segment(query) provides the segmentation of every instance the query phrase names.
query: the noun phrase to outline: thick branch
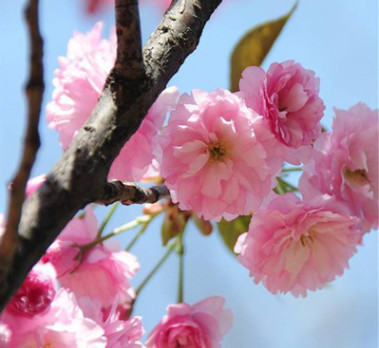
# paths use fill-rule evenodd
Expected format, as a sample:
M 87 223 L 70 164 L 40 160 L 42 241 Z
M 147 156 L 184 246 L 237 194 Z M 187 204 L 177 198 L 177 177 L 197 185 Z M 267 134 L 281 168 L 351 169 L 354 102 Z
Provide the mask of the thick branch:
M 1 240 L 0 247 L 0 279 L 4 278 L 12 265 L 11 261 L 18 244 L 18 237 L 17 233 L 21 215 L 21 211 L 25 196 L 25 188 L 40 145 L 40 140 L 38 130 L 38 126 L 44 89 L 42 56 L 43 58 L 43 41 L 39 29 L 38 0 L 30 0 L 25 10 L 25 18 L 28 28 L 31 52 L 30 51 L 29 78 L 25 88 L 28 105 L 27 126 L 22 155 L 18 170 L 10 186 L 10 195 L 6 228 Z
M 165 14 L 161 23 L 150 38 L 143 52 L 145 68 L 144 75 L 133 79 L 133 83 L 129 83 L 113 69 L 109 76 L 104 90 L 88 121 L 75 137 L 70 146 L 47 176 L 45 184 L 25 202 L 20 223 L 18 248 L 13 261 L 13 267 L 7 278 L 0 281 L 0 304 L 2 309 L 11 295 L 21 283 L 32 266 L 37 262 L 67 223 L 72 219 L 76 212 L 87 204 L 103 198 L 105 194 L 107 174 L 113 161 L 125 143 L 137 129 L 152 104 L 165 87 L 167 83 L 180 67 L 187 56 L 196 48 L 204 26 L 221 0 L 178 0 Z M 122 103 L 116 103 L 117 96 L 122 96 Z
M 223 0 L 177 0 L 166 13 L 161 22 L 150 37 L 143 50 L 146 72 L 156 86 L 154 92 L 163 89 L 171 78 L 178 70 L 183 63 L 187 56 L 195 50 L 198 44 L 203 28 L 213 12 Z
M 104 196 L 95 203 L 107 205 L 120 201 L 124 205 L 138 204 L 151 203 L 155 203 L 161 199 L 167 197 L 169 197 L 170 193 L 166 186 L 156 186 L 149 188 L 145 188 L 134 183 L 130 182 L 113 181 L 107 183 L 104 192 Z
M 138 6 L 138 0 L 116 0 L 115 3 L 117 46 L 117 53 L 115 67 L 116 73 L 126 81 L 135 79 L 139 79 L 143 76 L 144 72 L 142 54 L 141 33 Z

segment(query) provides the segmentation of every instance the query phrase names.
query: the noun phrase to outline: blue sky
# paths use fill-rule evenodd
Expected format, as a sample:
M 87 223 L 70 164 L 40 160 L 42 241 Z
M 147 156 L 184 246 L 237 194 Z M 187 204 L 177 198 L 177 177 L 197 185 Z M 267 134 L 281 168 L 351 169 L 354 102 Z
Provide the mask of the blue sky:
M 349 270 L 325 289 L 311 294 L 304 299 L 295 299 L 291 295 L 273 296 L 261 285 L 254 285 L 247 272 L 225 249 L 216 233 L 207 238 L 201 236 L 191 225 L 186 234 L 185 285 L 185 301 L 192 303 L 216 294 L 224 296 L 235 317 L 233 328 L 224 340 L 224 348 L 261 348 L 338 348 L 377 347 L 378 312 L 378 240 L 376 231 L 365 236 L 363 245 L 351 260 Z M 293 59 L 300 62 L 304 67 L 314 70 L 321 80 L 321 95 L 326 105 L 324 124 L 330 128 L 334 107 L 348 108 L 361 100 L 373 108 L 378 106 L 378 9 L 376 0 L 302 0 L 263 64 L 266 69 L 272 62 Z M 233 47 L 241 36 L 254 25 L 281 15 L 291 9 L 294 0 L 224 0 L 224 4 L 220 7 L 207 26 L 197 50 L 187 61 L 169 84 L 178 86 L 181 92 L 188 92 L 196 87 L 210 91 L 220 87 L 228 89 L 229 57 Z M 27 45 L 21 10 L 24 1 L 14 0 L 0 2 L 0 121 L 0 164 L 0 211 L 6 211 L 6 184 L 10 180 L 18 162 L 25 118 L 25 101 L 22 90 L 26 75 Z M 41 17 L 45 46 L 46 89 L 44 105 L 51 100 L 53 71 L 57 66 L 57 56 L 66 54 L 67 42 L 74 30 L 88 31 L 98 19 L 106 21 L 106 36 L 112 24 L 112 11 L 90 18 L 83 16 L 78 0 L 57 1 L 41 1 Z M 142 316 L 147 332 L 157 323 L 165 312 L 165 307 L 176 300 L 177 260 L 174 255 L 144 291 L 137 303 L 135 314 Z M 140 260 L 142 267 L 133 284 L 137 285 L 164 252 L 159 239 L 160 229 L 158 222 L 149 229 L 133 250 Z M 40 128 L 43 142 L 33 174 L 38 175 L 49 170 L 61 153 L 56 133 L 47 128 L 43 113 Z M 153 7 L 145 6 L 141 8 L 144 41 L 159 21 L 159 12 Z M 115 227 L 133 219 L 136 214 L 141 214 L 140 207 L 121 207 L 117 212 L 109 228 Z M 133 233 L 123 237 L 121 242 L 126 243 Z M 104 209 L 98 209 L 100 218 L 104 213 Z

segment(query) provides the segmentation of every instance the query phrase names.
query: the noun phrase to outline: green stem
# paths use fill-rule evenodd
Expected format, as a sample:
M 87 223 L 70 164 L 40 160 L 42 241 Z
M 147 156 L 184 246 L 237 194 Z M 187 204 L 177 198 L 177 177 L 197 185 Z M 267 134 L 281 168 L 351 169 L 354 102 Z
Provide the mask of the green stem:
M 120 233 L 131 229 L 135 227 L 136 227 L 142 223 L 146 226 L 151 220 L 150 216 L 140 216 L 142 217 L 137 217 L 136 219 L 117 228 L 108 234 L 98 239 L 98 243 L 100 243 Z
M 146 230 L 150 223 L 158 214 L 154 215 L 149 215 L 149 220 L 146 220 L 139 231 L 137 233 L 133 238 L 128 245 L 125 250 L 128 251 L 130 251 L 133 246 Z
M 115 212 L 118 206 L 119 206 L 119 202 L 116 202 L 111 208 L 108 213 L 107 215 L 100 226 L 99 231 L 98 229 L 97 239 L 100 238 L 106 226 L 111 218 Z
M 300 167 L 295 167 L 291 168 L 284 168 L 283 167 L 282 172 L 295 172 L 302 171 L 302 168 Z
M 168 248 L 166 252 L 156 265 L 153 268 L 142 282 L 137 288 L 135 291 L 136 295 L 136 298 L 145 286 L 160 268 L 168 258 L 177 245 L 177 242 L 173 242 Z
M 184 251 L 183 236 L 183 232 L 179 234 L 178 239 L 177 253 L 179 257 L 179 273 L 178 294 L 178 298 L 177 302 L 182 304 L 183 300 L 183 293 L 184 285 L 183 287 L 184 281 Z
M 290 191 L 294 192 L 292 191 L 298 191 L 298 188 L 291 184 L 281 178 L 277 178 L 279 185 L 283 187 L 284 188 L 286 192 Z M 289 188 L 290 190 L 286 189 Z
M 277 185 L 274 189 L 274 192 L 278 194 L 282 194 L 286 193 L 286 191 L 284 187 L 283 188 L 283 183 L 280 181 L 278 177 L 277 178 Z
M 119 227 L 114 229 L 113 231 L 108 234 L 107 235 L 98 237 L 93 241 L 87 244 L 79 246 L 82 254 L 89 250 L 96 245 L 101 243 L 110 238 L 123 232 L 131 229 L 137 226 L 142 223 L 148 223 L 149 220 L 150 222 L 151 217 L 149 216 L 142 216 L 138 217 L 134 220 Z

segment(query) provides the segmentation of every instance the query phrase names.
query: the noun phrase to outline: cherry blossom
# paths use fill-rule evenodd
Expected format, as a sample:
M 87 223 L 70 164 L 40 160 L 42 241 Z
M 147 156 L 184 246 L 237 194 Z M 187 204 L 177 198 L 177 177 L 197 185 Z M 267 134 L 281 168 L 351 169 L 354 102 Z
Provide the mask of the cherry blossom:
M 107 338 L 107 347 L 112 348 L 140 348 L 144 347 L 140 341 L 144 331 L 142 324 L 141 317 L 122 318 L 119 309 L 117 297 L 109 310 L 105 311 L 100 302 L 89 298 L 84 297 L 79 302 L 85 316 L 95 321 L 103 328 L 105 337 Z
M 273 155 L 272 151 L 275 140 L 262 122 L 262 118 L 246 107 L 242 99 L 226 90 L 219 89 L 211 93 L 198 90 L 194 90 L 191 95 L 182 95 L 171 115 L 167 126 L 163 129 L 160 141 L 162 150 L 161 173 L 175 203 L 179 202 L 180 210 L 192 210 L 198 215 L 208 219 L 220 220 L 221 216 L 229 220 L 241 214 L 248 214 L 259 208 L 263 199 L 275 184 L 275 176 L 280 169 L 281 161 Z
M 47 124 L 58 131 L 61 145 L 63 150 L 67 149 L 73 138 L 88 118 L 96 105 L 103 88 L 107 76 L 113 66 L 116 55 L 116 39 L 114 30 L 111 31 L 109 40 L 102 39 L 103 23 L 98 23 L 86 34 L 75 32 L 73 37 L 68 44 L 67 56 L 58 58 L 60 68 L 55 71 L 53 99 L 47 106 Z M 178 95 L 177 89 L 173 87 L 164 91 L 150 109 L 138 130 L 125 145 L 111 167 L 108 178 L 128 181 L 139 180 L 145 174 L 153 160 L 153 150 L 155 146 L 156 137 L 168 111 L 175 102 Z
M 320 139 L 315 143 L 310 162 L 304 166 L 302 176 L 299 183 L 299 189 L 305 197 L 311 197 L 326 193 L 335 196 L 350 208 L 355 215 L 362 219 L 362 227 L 365 232 L 378 227 L 378 213 L 379 209 L 378 196 L 378 172 L 379 168 L 378 139 L 378 110 L 373 110 L 364 104 L 360 103 L 347 110 L 335 109 L 336 116 L 330 133 L 324 133 Z
M 139 268 L 139 264 L 135 256 L 128 252 L 119 249 L 105 243 L 98 244 L 83 252 L 82 247 L 94 241 L 97 235 L 98 228 L 96 218 L 91 207 L 88 208 L 83 218 L 75 218 L 67 225 L 58 238 L 50 247 L 43 258 L 43 262 L 51 262 L 57 270 L 58 278 L 61 285 L 68 288 L 74 292 L 77 298 L 86 297 L 92 298 L 101 302 L 104 307 L 108 307 L 112 305 L 115 298 L 119 295 L 120 301 L 126 301 L 130 302 L 135 296 L 134 291 L 130 284 L 130 280 Z
M 86 0 L 86 9 L 87 13 L 92 14 L 99 12 L 107 7 L 107 5 L 114 5 L 114 1 L 116 0 Z
M 22 316 L 31 318 L 48 310 L 49 307 L 55 296 L 57 290 L 56 273 L 53 267 L 49 264 L 37 263 L 28 274 L 21 286 L 13 296 L 6 308 L 6 311 L 10 312 L 15 316 Z
M 108 7 L 112 7 L 108 5 L 114 5 L 114 0 L 86 0 L 87 4 L 86 5 L 86 9 L 87 13 L 92 14 L 99 12 L 102 10 L 106 9 Z M 157 6 L 159 10 L 163 11 L 167 9 L 171 3 L 171 0 L 141 0 L 141 4 L 144 3 L 149 3 Z
M 305 296 L 307 291 L 320 289 L 328 282 L 343 274 L 344 269 L 348 267 L 348 261 L 356 251 L 356 247 L 361 243 L 363 233 L 359 227 L 359 219 L 351 215 L 349 209 L 334 198 L 326 195 L 316 197 L 312 200 L 302 202 L 294 193 L 287 193 L 273 198 L 265 208 L 261 208 L 252 218 L 248 232 L 240 236 L 234 249 L 239 255 L 238 260 L 248 269 L 255 283 L 263 282 L 266 288 L 274 294 L 278 292 L 286 293 L 290 292 L 296 296 Z
M 0 322 L 0 348 L 9 348 L 9 346 L 11 338 L 11 332 L 7 325 L 3 323 Z
M 270 128 L 284 152 L 286 161 L 297 165 L 306 157 L 314 140 L 321 134 L 321 128 L 320 119 L 322 118 L 325 107 L 322 100 L 318 95 L 319 91 L 319 80 L 311 70 L 304 69 L 300 64 L 293 61 L 272 64 L 266 73 L 262 68 L 254 66 L 249 67 L 244 70 L 240 84 L 240 89 L 247 105 L 268 120 Z
M 14 319 L 10 320 L 10 322 L 17 326 L 18 321 L 23 318 L 31 319 L 37 315 L 39 315 L 49 310 L 51 304 L 55 297 L 58 286 L 56 279 L 56 272 L 54 268 L 51 264 L 46 264 L 39 262 L 32 268 L 19 288 L 11 298 L 2 314 L 2 318 L 9 316 Z M 0 212 L 0 238 L 2 237 L 5 230 L 5 225 L 6 223 L 4 215 Z
M 233 320 L 231 309 L 223 309 L 225 301 L 221 296 L 214 296 L 205 299 L 191 306 L 185 303 L 182 303 L 168 306 L 167 313 L 162 320 L 153 330 L 150 334 L 146 342 L 147 348 L 163 348 L 186 347 L 192 347 L 217 348 L 221 347 L 220 341 L 230 328 Z
M 105 348 L 107 341 L 104 335 L 104 330 L 94 321 L 83 316 L 83 312 L 78 305 L 73 294 L 64 289 L 60 289 L 47 311 L 41 314 L 37 314 L 32 318 L 22 317 L 12 318 L 10 314 L 2 315 L 1 320 L 4 324 L 8 326 L 11 332 L 7 347 L 9 348 L 32 347 L 46 347 L 69 348 L 75 347 L 82 348 Z

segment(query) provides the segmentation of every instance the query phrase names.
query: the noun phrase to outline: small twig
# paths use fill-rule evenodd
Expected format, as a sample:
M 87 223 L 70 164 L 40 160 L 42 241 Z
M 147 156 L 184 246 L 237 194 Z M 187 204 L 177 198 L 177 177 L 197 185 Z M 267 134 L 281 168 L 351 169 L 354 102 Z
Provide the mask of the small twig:
M 23 151 L 18 170 L 10 186 L 10 195 L 6 228 L 0 244 L 0 283 L 4 280 L 12 264 L 12 259 L 18 243 L 18 237 L 17 233 L 20 220 L 22 207 L 25 197 L 25 188 L 31 172 L 40 144 L 40 140 L 38 130 L 38 126 L 44 89 L 42 56 L 43 58 L 43 41 L 39 29 L 38 4 L 38 0 L 30 0 L 25 10 L 25 18 L 28 28 L 30 44 L 30 51 L 29 78 L 25 88 L 28 105 L 28 110 L 27 127 L 24 142 Z
M 124 205 L 138 204 L 149 203 L 154 203 L 158 201 L 163 198 L 168 197 L 170 193 L 166 186 L 162 185 L 149 188 L 145 188 L 138 185 L 130 182 L 113 181 L 107 183 L 104 192 L 104 197 L 97 201 L 96 203 L 101 204 L 108 205 L 113 203 L 119 201 Z

